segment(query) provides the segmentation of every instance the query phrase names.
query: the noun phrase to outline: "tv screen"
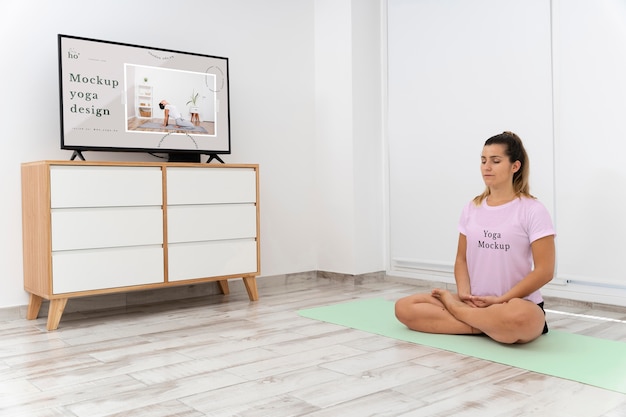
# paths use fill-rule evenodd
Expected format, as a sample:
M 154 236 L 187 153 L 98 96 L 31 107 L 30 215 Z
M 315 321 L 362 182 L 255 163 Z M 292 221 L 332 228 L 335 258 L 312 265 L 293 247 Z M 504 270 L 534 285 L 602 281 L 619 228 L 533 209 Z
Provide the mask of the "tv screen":
M 58 35 L 59 70 L 61 111 L 61 148 L 80 152 L 89 150 L 112 151 L 130 151 L 181 155 L 204 154 L 213 156 L 230 153 L 228 58 L 63 35 Z

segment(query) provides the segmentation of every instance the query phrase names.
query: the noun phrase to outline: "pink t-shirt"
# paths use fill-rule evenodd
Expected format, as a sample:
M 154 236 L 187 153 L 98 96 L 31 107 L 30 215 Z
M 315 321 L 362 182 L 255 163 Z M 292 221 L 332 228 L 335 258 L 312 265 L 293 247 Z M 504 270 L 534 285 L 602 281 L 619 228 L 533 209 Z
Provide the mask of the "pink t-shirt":
M 499 296 L 505 293 L 532 271 L 533 262 L 530 244 L 540 238 L 556 234 L 551 218 L 545 207 L 538 200 L 522 197 L 500 206 L 488 206 L 485 199 L 479 207 L 471 200 L 463 209 L 458 229 L 467 239 L 467 262 L 472 295 L 490 295 Z M 525 298 L 539 304 L 543 299 L 539 291 L 535 291 Z

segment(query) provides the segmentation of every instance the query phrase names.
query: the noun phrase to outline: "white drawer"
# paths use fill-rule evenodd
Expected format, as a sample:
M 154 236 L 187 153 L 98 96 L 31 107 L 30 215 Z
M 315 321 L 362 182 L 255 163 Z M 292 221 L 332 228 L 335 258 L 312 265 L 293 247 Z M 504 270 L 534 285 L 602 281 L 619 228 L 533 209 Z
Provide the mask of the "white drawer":
M 163 244 L 163 213 L 161 207 L 129 207 L 119 208 L 110 208 L 53 209 L 51 214 L 52 226 L 52 251 L 79 249 Z
M 256 241 L 251 239 L 244 240 L 207 242 L 188 244 L 168 244 L 168 265 L 169 273 L 168 278 L 170 282 L 190 279 L 222 276 L 239 274 L 243 275 L 257 272 L 257 250 Z
M 140 247 L 60 252 L 53 253 L 52 257 L 53 277 L 53 294 L 60 294 L 73 292 L 123 287 L 163 282 L 163 249 L 159 246 L 150 246 L 148 247 Z
M 96 207 L 129 206 L 162 205 L 162 172 L 160 167 L 89 166 L 60 166 L 50 166 L 51 208 L 74 207 Z
M 168 207 L 167 213 L 168 235 L 168 242 L 188 242 L 227 239 L 248 238 L 256 238 L 256 206 L 252 204 L 232 204 L 228 205 L 200 205 Z
M 256 171 L 251 168 L 213 168 L 167 167 L 167 205 L 192 204 L 235 203 L 251 203 L 256 202 Z

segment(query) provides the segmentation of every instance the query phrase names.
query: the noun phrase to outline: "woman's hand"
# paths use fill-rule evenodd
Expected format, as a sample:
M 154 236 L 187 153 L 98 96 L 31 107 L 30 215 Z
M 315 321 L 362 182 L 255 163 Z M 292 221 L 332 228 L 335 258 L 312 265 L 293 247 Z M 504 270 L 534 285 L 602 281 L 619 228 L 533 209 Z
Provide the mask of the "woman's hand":
M 491 305 L 504 303 L 501 297 L 493 296 L 475 296 L 471 294 L 463 293 L 458 293 L 459 299 L 466 304 L 472 307 L 481 308 L 487 307 Z
M 461 301 L 471 307 L 481 307 L 475 303 L 474 300 L 475 297 L 470 294 L 459 293 L 458 295 Z
M 491 305 L 504 303 L 499 297 L 495 296 L 476 296 L 470 295 L 469 299 L 474 306 L 481 308 L 487 307 Z

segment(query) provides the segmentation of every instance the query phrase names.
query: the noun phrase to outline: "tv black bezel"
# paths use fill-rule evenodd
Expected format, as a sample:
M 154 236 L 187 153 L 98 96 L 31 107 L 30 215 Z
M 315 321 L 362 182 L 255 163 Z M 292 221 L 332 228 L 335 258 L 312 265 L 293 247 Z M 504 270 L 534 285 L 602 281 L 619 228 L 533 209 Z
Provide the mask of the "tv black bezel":
M 111 152 L 136 152 L 154 154 L 168 154 L 171 160 L 199 160 L 201 155 L 210 155 L 212 159 L 221 160 L 218 155 L 226 155 L 232 153 L 230 127 L 230 98 L 229 59 L 225 57 L 142 45 L 70 35 L 58 34 L 58 63 L 60 118 L 60 149 L 74 151 L 73 160 L 77 154 L 82 158 L 81 152 L 88 151 Z M 63 39 L 72 39 L 80 41 L 130 48 L 135 48 L 139 51 L 147 50 L 161 53 L 174 54 L 191 57 L 198 57 L 209 60 L 215 60 L 223 65 L 222 73 L 223 79 L 223 87 L 225 91 L 220 97 L 226 101 L 226 106 L 222 102 L 219 106 L 222 112 L 224 106 L 226 113 L 225 117 L 226 139 L 226 148 L 210 149 L 188 149 L 135 146 L 106 146 L 105 144 L 96 146 L 92 144 L 86 145 L 74 143 L 70 144 L 66 143 L 64 104 L 64 78 L 67 74 L 64 69 L 63 45 Z M 184 68 L 172 68 L 168 67 L 165 69 L 184 70 Z M 176 154 L 181 155 L 176 158 Z

